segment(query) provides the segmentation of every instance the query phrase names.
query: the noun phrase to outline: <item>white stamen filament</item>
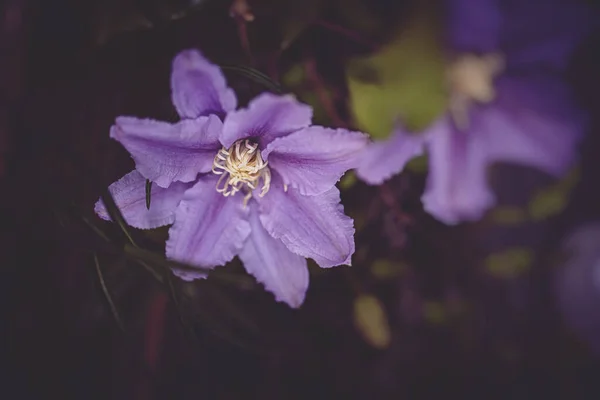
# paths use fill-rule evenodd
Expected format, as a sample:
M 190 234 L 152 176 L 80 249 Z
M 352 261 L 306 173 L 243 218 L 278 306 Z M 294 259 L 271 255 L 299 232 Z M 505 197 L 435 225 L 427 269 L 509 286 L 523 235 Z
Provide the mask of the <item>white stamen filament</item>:
M 217 183 L 216 190 L 226 196 L 232 196 L 244 189 L 246 190 L 246 195 L 244 199 L 244 207 L 252 196 L 252 192 L 256 189 L 260 179 L 263 178 L 263 184 L 259 196 L 262 197 L 270 190 L 271 174 L 267 165 L 269 161 L 263 161 L 258 145 L 247 139 L 236 141 L 229 149 L 222 148 L 215 157 L 213 163 L 212 172 L 217 175 L 221 175 Z
M 494 87 L 494 78 L 504 70 L 504 59 L 502 55 L 495 53 L 480 56 L 469 54 L 462 55 L 452 62 L 447 71 L 447 80 L 451 94 L 450 95 L 449 111 L 459 129 L 466 129 L 468 126 L 468 108 L 472 102 L 487 103 L 493 101 L 496 95 Z

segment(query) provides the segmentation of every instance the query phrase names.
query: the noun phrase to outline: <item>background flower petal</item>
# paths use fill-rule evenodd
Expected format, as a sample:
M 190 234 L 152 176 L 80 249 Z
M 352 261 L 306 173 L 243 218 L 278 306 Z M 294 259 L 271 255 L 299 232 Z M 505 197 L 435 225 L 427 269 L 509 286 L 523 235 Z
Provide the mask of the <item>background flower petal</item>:
M 409 132 L 403 127 L 399 126 L 394 131 L 389 139 L 382 141 L 377 141 L 369 145 L 362 153 L 359 167 L 356 170 L 357 176 L 368 183 L 373 184 L 380 184 L 394 175 L 401 172 L 408 161 L 415 157 L 422 155 L 424 151 L 424 146 L 426 138 L 424 134 L 413 134 Z
M 239 255 L 246 269 L 250 273 L 270 291 L 275 295 L 276 300 L 284 302 L 292 307 L 297 308 L 303 303 L 309 283 L 309 275 L 306 258 L 291 252 L 281 241 L 272 237 L 263 227 L 259 219 L 258 208 L 255 202 L 251 202 L 249 220 L 252 231 Z
M 353 220 L 344 214 L 338 189 L 334 187 L 319 195 L 313 196 L 303 196 L 294 188 L 284 192 L 280 184 L 276 183 L 264 198 L 259 198 L 260 210 L 260 219 L 267 232 L 276 239 L 280 239 L 292 252 L 308 258 L 312 258 L 323 268 L 341 265 L 350 265 L 351 257 L 355 249 Z
M 199 279 L 203 279 L 207 277 L 206 273 L 200 272 L 195 272 L 188 269 L 189 270 L 184 270 L 172 268 L 172 273 L 179 278 L 185 281 L 191 281 Z
M 457 131 L 447 119 L 443 119 L 434 126 L 428 135 L 429 173 L 427 179 L 426 189 L 422 197 L 424 209 L 442 222 L 450 225 L 465 221 L 476 220 L 480 218 L 486 210 L 494 204 L 496 198 L 487 183 L 487 171 L 488 161 L 486 157 L 486 148 L 484 140 L 478 132 L 471 129 L 467 131 Z
M 599 26 L 597 10 L 591 7 L 583 0 L 532 0 L 528 1 L 514 0 L 506 0 L 501 4 L 506 15 L 501 46 L 507 55 L 508 68 L 552 68 L 558 70 L 564 69 L 570 61 L 570 57 L 588 33 Z
M 263 158 L 268 160 L 269 164 L 282 178 L 284 183 L 298 190 L 301 194 L 308 195 L 320 194 L 329 189 L 336 183 L 347 170 L 354 168 L 358 165 L 359 155 L 368 142 L 368 137 L 364 133 L 348 131 L 344 129 L 332 129 L 319 126 L 310 126 L 284 137 L 278 138 L 271 142 L 262 153 Z
M 214 156 L 220 147 L 217 137 L 223 125 L 216 115 L 189 120 L 183 120 L 175 124 L 147 119 L 140 119 L 132 117 L 118 117 L 110 132 L 110 136 L 121 143 L 129 152 L 135 161 L 137 170 L 145 177 L 163 188 L 175 181 L 189 182 L 195 180 L 198 173 L 211 171 Z
M 450 0 L 445 2 L 447 19 L 447 36 L 449 41 L 448 45 L 457 51 L 478 52 L 485 52 L 496 51 L 499 45 L 501 29 L 504 25 L 503 17 L 498 0 Z
M 228 149 L 236 140 L 247 138 L 253 138 L 257 140 L 262 150 L 265 146 L 277 137 L 284 136 L 299 129 L 309 126 L 312 119 L 312 110 L 310 106 L 300 103 L 291 95 L 277 95 L 270 93 L 262 93 L 251 101 L 246 108 L 241 109 L 228 113 L 224 121 L 223 131 L 220 142 Z
M 138 171 L 134 170 L 109 186 L 109 190 L 121 212 L 126 222 L 133 227 L 141 229 L 152 229 L 173 223 L 175 216 L 175 211 L 184 193 L 191 185 L 179 182 L 173 183 L 170 187 L 165 189 L 153 184 L 151 190 L 151 202 L 149 210 L 146 206 L 146 179 Z M 102 218 L 106 220 L 111 220 L 101 199 L 95 204 L 95 212 Z
M 184 50 L 177 55 L 173 62 L 171 79 L 172 101 L 179 114 L 182 118 L 193 118 L 215 114 L 222 117 L 228 112 L 234 110 L 237 106 L 237 99 L 233 90 L 228 87 L 224 76 L 220 68 L 210 62 L 197 50 Z
M 595 352 L 600 354 L 600 314 L 597 309 L 600 301 L 600 223 L 596 221 L 587 221 L 573 229 L 563 240 L 561 244 L 564 260 L 558 268 L 553 268 L 553 288 L 556 293 L 558 307 L 566 323 L 577 335 L 588 343 Z
M 169 232 L 169 238 L 166 245 L 166 253 L 169 258 L 186 263 L 203 267 L 211 267 L 225 264 L 238 254 L 250 232 L 250 226 L 247 220 L 247 210 L 242 207 L 242 196 L 225 197 L 216 191 L 216 179 L 211 176 L 202 178 L 192 187 L 185 192 L 182 200 L 176 212 L 175 221 Z
M 497 85 L 498 99 L 493 105 L 481 108 L 473 122 L 475 129 L 489 141 L 486 146 L 491 161 L 508 162 L 537 168 L 555 176 L 561 176 L 572 165 L 577 156 L 576 147 L 583 135 L 586 121 L 581 110 L 578 110 L 568 91 L 568 87 L 558 80 L 550 77 L 503 78 Z

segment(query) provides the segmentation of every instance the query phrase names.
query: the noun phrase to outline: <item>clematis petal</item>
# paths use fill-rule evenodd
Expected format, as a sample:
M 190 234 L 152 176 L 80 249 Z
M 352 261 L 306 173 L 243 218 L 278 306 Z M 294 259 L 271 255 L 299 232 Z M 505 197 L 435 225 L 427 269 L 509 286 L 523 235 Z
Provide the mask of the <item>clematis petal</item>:
M 376 185 L 380 184 L 394 175 L 402 171 L 408 161 L 423 154 L 426 136 L 421 134 L 415 134 L 408 132 L 403 126 L 398 126 L 388 140 L 382 141 L 377 141 L 368 146 L 363 152 L 361 156 L 360 164 L 356 171 L 358 177 L 370 184 Z
M 250 232 L 250 226 L 247 220 L 247 210 L 242 207 L 243 196 L 226 197 L 216 191 L 216 179 L 209 175 L 199 179 L 197 183 L 185 192 L 175 215 L 175 221 L 169 232 L 169 238 L 166 244 L 166 253 L 169 258 L 182 262 L 207 268 L 225 264 L 238 254 Z
M 267 232 L 276 239 L 280 239 L 290 251 L 305 257 L 313 258 L 321 267 L 325 268 L 344 264 L 350 265 L 351 257 L 355 250 L 353 221 L 343 213 L 339 190 L 335 186 L 322 194 L 311 196 L 303 196 L 294 188 L 284 192 L 280 182 L 275 181 L 270 190 L 264 198 L 257 198 L 260 205 L 260 219 Z
M 558 307 L 568 327 L 580 338 L 586 341 L 595 353 L 600 354 L 600 314 L 597 306 L 600 301 L 600 227 L 599 221 L 592 221 L 578 226 L 567 235 L 561 246 L 566 259 L 559 268 L 554 268 L 553 286 L 555 291 Z
M 183 120 L 175 124 L 147 119 L 139 119 L 132 117 L 117 117 L 115 125 L 111 128 L 110 136 L 121 143 L 131 154 L 136 164 L 136 168 L 145 178 L 149 179 L 161 187 L 168 187 L 173 181 L 189 182 L 195 180 L 198 173 L 207 172 L 211 170 L 214 157 L 220 147 L 217 137 L 223 125 L 216 115 L 189 120 Z
M 173 268 L 172 271 L 173 274 L 178 277 L 182 280 L 190 282 L 199 279 L 203 279 L 207 277 L 207 275 L 206 274 L 202 272 L 189 270 L 189 269 L 185 270 Z
M 505 78 L 497 83 L 498 98 L 494 105 L 479 110 L 476 122 L 478 134 L 486 138 L 490 160 L 514 163 L 538 168 L 555 176 L 561 176 L 572 165 L 576 157 L 576 147 L 583 135 L 586 121 L 582 114 L 569 96 L 568 87 L 558 80 L 540 77 L 529 77 L 525 78 Z
M 446 2 L 448 19 L 448 32 L 447 36 L 450 41 L 449 46 L 460 52 L 486 52 L 495 51 L 498 47 L 500 40 L 501 27 L 503 26 L 503 17 L 498 0 L 451 0 Z
M 291 95 L 277 95 L 270 93 L 262 93 L 251 101 L 246 108 L 228 113 L 224 121 L 223 132 L 220 139 L 224 147 L 228 148 L 238 140 L 246 138 L 253 138 L 258 141 L 262 150 L 273 140 L 310 125 L 312 117 L 312 110 L 310 106 L 300 103 Z
M 228 87 L 224 76 L 220 68 L 210 62 L 198 50 L 184 50 L 175 57 L 172 66 L 171 84 L 172 94 L 172 100 L 181 118 L 194 118 L 215 114 L 222 117 L 228 112 L 234 110 L 237 106 L 237 101 L 234 91 Z
M 309 274 L 305 258 L 291 252 L 281 241 L 272 237 L 263 227 L 259 219 L 258 208 L 256 202 L 249 202 L 250 209 L 249 220 L 252 232 L 241 251 L 239 256 L 248 271 L 271 292 L 275 295 L 276 300 L 284 302 L 292 307 L 297 308 L 303 303 L 309 282 Z
M 287 136 L 278 138 L 268 144 L 266 149 L 262 151 L 262 156 L 277 173 L 282 177 L 284 183 L 296 189 L 303 195 L 313 195 L 322 193 L 332 187 L 347 170 L 354 168 L 358 165 L 359 155 L 366 145 L 368 138 L 365 134 L 358 132 L 351 132 L 344 129 L 332 129 L 319 126 L 311 126 L 295 132 Z
M 487 183 L 487 169 L 486 148 L 484 140 L 474 131 L 459 131 L 445 118 L 437 122 L 428 133 L 429 173 L 425 190 L 422 200 L 425 210 L 444 223 L 451 225 L 464 221 L 477 220 L 495 203 L 495 197 Z
M 173 223 L 176 209 L 184 193 L 192 184 L 176 182 L 166 189 L 152 184 L 151 191 L 151 201 L 149 210 L 146 206 L 146 179 L 138 171 L 134 170 L 109 186 L 109 190 L 121 212 L 126 222 L 133 227 L 141 229 L 152 229 Z M 110 217 L 106 209 L 102 200 L 98 200 L 95 206 L 95 211 L 100 218 L 110 221 Z
M 570 61 L 570 57 L 580 43 L 593 29 L 598 28 L 598 12 L 584 1 L 576 0 L 531 0 L 526 2 L 518 0 L 504 0 L 503 7 L 506 16 L 505 20 L 506 24 L 503 28 L 502 46 L 506 51 L 508 68 L 531 68 L 535 66 L 560 70 L 564 69 Z

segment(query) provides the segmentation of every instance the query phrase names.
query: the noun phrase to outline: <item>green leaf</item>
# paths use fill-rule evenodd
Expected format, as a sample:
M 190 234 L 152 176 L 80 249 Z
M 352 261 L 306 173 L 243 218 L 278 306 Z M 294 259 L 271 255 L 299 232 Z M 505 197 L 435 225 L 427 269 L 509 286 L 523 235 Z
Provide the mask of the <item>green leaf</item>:
M 248 277 L 243 275 L 235 274 L 220 270 L 213 270 L 206 268 L 198 267 L 168 259 L 157 253 L 140 248 L 132 245 L 126 244 L 123 249 L 126 256 L 133 260 L 149 264 L 153 266 L 165 268 L 169 271 L 174 268 L 179 270 L 200 273 L 210 274 L 212 278 L 220 280 L 224 282 L 231 283 L 243 289 L 251 289 L 255 286 L 253 281 Z
M 354 302 L 354 323 L 358 330 L 366 341 L 372 346 L 379 349 L 383 349 L 388 347 L 391 341 L 391 330 L 386 313 L 380 301 L 375 297 L 371 295 L 367 295 L 363 294 L 358 296 Z
M 101 266 L 98 257 L 97 253 L 94 253 L 93 256 L 95 269 L 102 292 L 111 313 L 116 324 L 121 331 L 126 332 L 118 311 L 107 286 Z
M 514 278 L 528 271 L 534 259 L 534 253 L 532 249 L 525 247 L 514 247 L 500 252 L 494 253 L 488 256 L 485 261 L 485 266 L 488 272 L 492 275 L 499 278 Z
M 568 203 L 571 191 L 575 185 L 579 180 L 579 168 L 573 168 L 563 179 L 556 184 L 539 191 L 536 194 L 529 203 L 528 208 L 529 215 L 533 220 L 537 221 L 546 219 L 558 214 L 564 210 Z
M 424 317 L 429 323 L 437 325 L 446 323 L 448 319 L 448 316 L 443 304 L 439 302 L 431 301 L 426 301 L 423 306 L 423 313 Z
M 559 187 L 552 187 L 545 190 L 538 192 L 530 202 L 529 205 L 529 214 L 533 220 L 543 220 L 560 213 L 566 207 L 569 197 L 566 191 Z
M 439 38 L 438 25 L 434 10 L 429 7 L 420 7 L 407 25 L 397 33 L 396 37 L 376 54 L 362 59 L 356 59 L 349 63 L 346 72 L 350 97 L 350 105 L 356 125 L 376 138 L 385 138 L 389 136 L 399 117 L 409 130 L 422 130 L 445 110 L 447 99 L 445 88 L 445 62 Z
M 427 154 L 423 154 L 425 155 L 418 156 L 411 159 L 406 165 L 406 169 L 410 170 L 418 174 L 425 174 L 428 170 L 429 158 Z
M 122 214 L 110 192 L 106 187 L 101 194 L 101 198 L 109 215 L 111 220 L 118 225 L 122 232 L 128 240 L 132 245 L 137 246 L 137 245 L 130 231 L 129 226 L 126 222 Z
M 343 190 L 345 190 L 349 189 L 355 185 L 358 181 L 356 174 L 352 171 L 348 171 L 348 172 L 344 174 L 344 175 L 339 182 L 339 188 Z
M 496 224 L 500 226 L 513 226 L 522 224 L 526 222 L 528 218 L 527 211 L 521 207 L 508 205 L 500 206 L 493 209 L 490 213 L 490 217 L 492 221 Z
M 389 279 L 397 277 L 407 270 L 407 265 L 400 262 L 393 262 L 387 259 L 377 259 L 371 264 L 370 271 L 373 276 L 379 279 Z

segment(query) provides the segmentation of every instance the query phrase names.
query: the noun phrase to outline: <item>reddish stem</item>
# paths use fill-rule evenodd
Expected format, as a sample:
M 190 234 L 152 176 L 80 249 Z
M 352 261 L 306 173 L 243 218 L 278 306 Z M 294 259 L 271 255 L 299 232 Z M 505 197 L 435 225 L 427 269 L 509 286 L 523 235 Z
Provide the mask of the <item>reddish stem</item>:
M 250 64 L 254 66 L 254 61 L 250 47 L 247 28 L 247 23 L 253 21 L 255 17 L 254 17 L 246 0 L 234 0 L 230 8 L 230 16 L 234 18 L 237 24 L 238 34 L 242 48 L 248 58 Z
M 323 82 L 316 69 L 316 64 L 315 59 L 311 57 L 304 61 L 304 67 L 307 78 L 314 89 L 320 102 L 328 116 L 336 126 L 347 128 L 349 124 L 342 119 L 335 108 L 335 105 L 328 93 Z
M 270 78 L 276 82 L 280 81 L 279 80 L 279 71 L 278 67 L 279 59 L 281 52 L 282 51 L 278 50 L 271 54 L 271 55 L 268 60 L 267 65 L 267 72 Z
M 313 24 L 320 26 L 333 32 L 335 32 L 352 40 L 357 43 L 361 44 L 367 47 L 372 50 L 375 50 L 379 48 L 379 44 L 375 43 L 370 40 L 363 37 L 360 34 L 349 29 L 330 22 L 323 20 L 317 20 Z
M 238 30 L 238 34 L 242 48 L 248 59 L 250 64 L 254 66 L 254 59 L 251 51 L 250 44 L 248 36 L 247 28 L 247 24 L 245 20 L 241 18 L 236 18 L 236 22 Z
M 165 293 L 161 292 L 155 295 L 152 300 L 148 309 L 145 329 L 146 335 L 144 343 L 144 360 L 149 370 L 154 373 L 157 369 L 164 335 L 166 308 L 169 299 Z M 142 400 L 150 399 L 153 397 L 152 382 L 148 382 L 146 376 L 143 382 L 139 385 L 138 398 Z

